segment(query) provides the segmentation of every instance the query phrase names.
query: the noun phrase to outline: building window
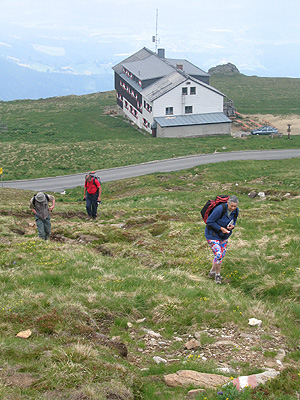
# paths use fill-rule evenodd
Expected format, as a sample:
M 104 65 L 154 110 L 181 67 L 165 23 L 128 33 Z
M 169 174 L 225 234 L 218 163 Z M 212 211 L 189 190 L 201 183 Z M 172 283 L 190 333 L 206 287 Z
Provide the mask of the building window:
M 182 87 L 182 95 L 187 95 L 188 93 L 188 88 L 186 87 Z
M 196 93 L 196 87 L 190 87 L 190 95 L 195 95 Z
M 144 99 L 144 108 L 150 113 L 152 113 L 152 106 L 149 105 L 151 104 L 148 104 Z
M 189 114 L 193 112 L 193 107 L 191 106 L 185 106 L 185 114 Z
M 173 115 L 173 107 L 166 107 L 166 115 Z

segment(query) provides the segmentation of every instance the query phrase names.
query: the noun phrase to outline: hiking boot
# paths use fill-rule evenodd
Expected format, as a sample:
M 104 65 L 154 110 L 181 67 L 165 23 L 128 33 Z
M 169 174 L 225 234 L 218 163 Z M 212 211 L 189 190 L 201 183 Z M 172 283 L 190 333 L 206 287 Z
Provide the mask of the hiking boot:
M 86 220 L 90 220 L 92 217 L 93 216 L 89 215 L 88 216 L 86 219 Z
M 208 278 L 211 279 L 215 279 L 215 275 L 216 275 L 215 271 L 210 271 L 208 274 Z
M 221 284 L 222 282 L 221 283 L 221 278 L 220 274 L 216 274 L 215 277 L 215 283 L 217 284 Z
M 92 218 L 93 220 L 97 220 L 95 219 L 98 217 L 94 216 Z

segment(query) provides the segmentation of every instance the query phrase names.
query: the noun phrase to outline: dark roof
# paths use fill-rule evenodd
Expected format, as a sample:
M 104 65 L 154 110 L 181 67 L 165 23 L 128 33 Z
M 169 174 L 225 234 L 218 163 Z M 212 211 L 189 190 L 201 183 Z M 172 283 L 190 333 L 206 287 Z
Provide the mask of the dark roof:
M 170 65 L 162 60 L 162 59 L 155 55 L 151 55 L 145 59 L 141 60 L 127 62 L 123 62 L 122 65 L 135 76 L 142 80 L 146 80 L 151 79 L 160 78 L 174 71 L 174 68 Z
M 188 79 L 186 76 L 176 71 L 172 71 L 171 73 L 160 79 L 155 82 L 144 89 L 142 90 L 142 94 L 148 101 L 152 101 L 162 96 L 163 95 Z
M 116 73 L 121 74 L 123 66 L 134 75 L 142 80 L 147 79 L 159 78 L 164 76 L 170 73 L 175 70 L 177 64 L 182 64 L 185 72 L 190 75 L 205 76 L 210 76 L 199 68 L 193 64 L 186 60 L 180 59 L 172 59 L 159 57 L 158 55 L 145 47 L 144 48 L 123 60 L 112 68 Z
M 132 62 L 145 59 L 149 57 L 151 55 L 150 50 L 144 47 L 144 48 L 135 53 L 119 63 L 113 67 L 112 68 L 115 72 L 120 73 L 122 72 L 123 68 L 123 64 L 128 62 Z
M 172 70 L 174 71 L 158 80 L 141 91 L 142 95 L 150 101 L 154 101 L 156 99 L 160 97 L 180 84 L 188 80 L 196 83 L 224 97 L 225 95 L 213 87 L 197 79 L 192 77 L 185 73 L 179 70 Z
M 153 119 L 162 127 L 173 127 L 177 126 L 198 125 L 210 124 L 227 123 L 233 122 L 222 112 L 218 112 L 214 113 L 199 114 L 185 115 L 175 116 L 157 117 Z
M 183 71 L 188 74 L 190 75 L 205 76 L 211 76 L 193 64 L 186 60 L 180 59 L 174 59 L 166 58 L 166 59 L 172 66 L 176 68 L 177 64 L 182 64 L 183 66 Z

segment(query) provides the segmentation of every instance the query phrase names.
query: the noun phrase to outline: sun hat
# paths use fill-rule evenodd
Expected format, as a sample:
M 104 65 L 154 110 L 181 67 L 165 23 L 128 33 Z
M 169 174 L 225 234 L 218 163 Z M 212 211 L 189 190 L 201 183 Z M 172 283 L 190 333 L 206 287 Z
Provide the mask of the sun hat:
M 44 193 L 43 192 L 39 192 L 35 197 L 35 198 L 38 202 L 42 202 L 45 201 L 46 197 Z

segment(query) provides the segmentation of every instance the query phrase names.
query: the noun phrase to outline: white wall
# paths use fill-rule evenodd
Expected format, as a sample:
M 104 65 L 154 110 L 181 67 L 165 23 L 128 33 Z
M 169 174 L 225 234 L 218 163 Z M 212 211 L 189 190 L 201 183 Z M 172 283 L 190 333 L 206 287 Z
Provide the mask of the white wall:
M 150 133 L 152 133 L 151 125 L 152 125 L 154 118 L 153 114 L 154 116 L 153 104 L 146 99 L 142 98 L 142 102 L 143 106 L 142 114 L 139 118 L 141 119 L 141 124 L 142 128 L 149 132 Z M 144 99 L 151 107 L 152 105 L 152 111 L 151 114 L 148 110 L 144 108 Z M 148 128 L 146 128 L 143 124 L 143 118 L 144 118 L 150 123 L 150 127 Z
M 166 116 L 165 111 L 166 107 L 173 107 L 173 115 L 185 115 L 185 106 L 193 106 L 193 114 L 197 114 L 219 112 L 223 112 L 223 96 L 203 86 L 192 81 L 190 85 L 187 85 L 186 82 L 178 86 L 157 99 L 153 103 L 153 112 L 155 117 Z M 182 95 L 182 87 L 188 87 L 188 95 Z M 190 95 L 190 87 L 196 87 L 196 95 Z
M 162 128 L 158 124 L 157 129 L 157 137 L 162 137 L 160 138 L 166 137 L 170 138 L 191 137 L 211 136 L 218 135 L 231 135 L 231 123 L 219 123 L 221 124 L 215 124 L 199 125 L 183 126 Z

